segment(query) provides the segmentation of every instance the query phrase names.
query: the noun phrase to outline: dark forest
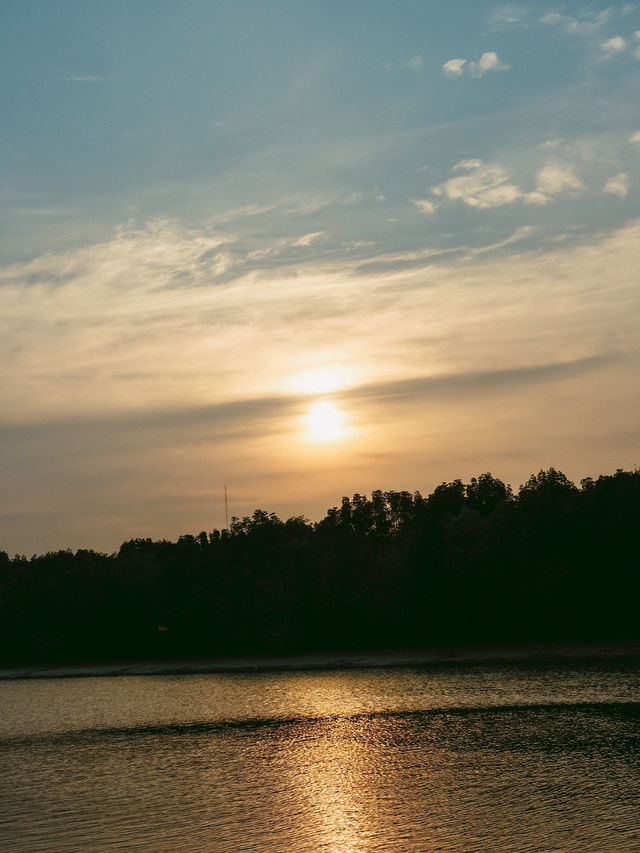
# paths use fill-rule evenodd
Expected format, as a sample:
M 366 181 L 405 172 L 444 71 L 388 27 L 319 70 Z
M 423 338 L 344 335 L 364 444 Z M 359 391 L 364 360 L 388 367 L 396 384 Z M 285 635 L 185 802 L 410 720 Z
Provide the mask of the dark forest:
M 181 536 L 177 542 L 131 539 L 110 555 L 88 550 L 65 550 L 29 558 L 0 552 L 0 645 L 3 664 L 49 663 L 422 647 L 452 644 L 638 640 L 640 469 L 585 479 L 577 486 L 552 467 L 533 476 L 516 492 L 488 472 L 465 484 L 459 479 L 439 485 L 428 497 L 403 490 L 345 497 L 316 524 L 301 516 L 283 521 L 274 514 L 258 509 L 249 517 L 233 518 L 229 529 Z

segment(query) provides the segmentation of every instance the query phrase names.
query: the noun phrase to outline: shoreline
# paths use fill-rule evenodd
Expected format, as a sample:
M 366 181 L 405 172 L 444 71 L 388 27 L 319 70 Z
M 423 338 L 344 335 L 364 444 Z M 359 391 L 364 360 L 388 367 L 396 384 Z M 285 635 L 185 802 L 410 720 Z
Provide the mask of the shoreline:
M 208 674 L 274 672 L 336 669 L 340 670 L 389 667 L 466 666 L 500 664 L 571 663 L 636 660 L 640 662 L 640 642 L 623 643 L 557 644 L 525 644 L 514 646 L 456 646 L 437 648 L 354 652 L 334 652 L 287 655 L 216 657 L 192 659 L 144 660 L 121 662 L 0 666 L 0 680 L 59 678 Z

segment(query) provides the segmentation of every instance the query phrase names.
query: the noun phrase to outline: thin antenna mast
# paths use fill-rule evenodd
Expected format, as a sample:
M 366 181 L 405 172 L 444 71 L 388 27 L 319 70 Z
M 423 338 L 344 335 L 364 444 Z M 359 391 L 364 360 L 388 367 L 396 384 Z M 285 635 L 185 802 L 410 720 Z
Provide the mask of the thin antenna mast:
M 225 482 L 224 489 L 225 511 L 225 515 L 226 529 L 229 529 L 228 506 L 228 494 L 227 485 Z

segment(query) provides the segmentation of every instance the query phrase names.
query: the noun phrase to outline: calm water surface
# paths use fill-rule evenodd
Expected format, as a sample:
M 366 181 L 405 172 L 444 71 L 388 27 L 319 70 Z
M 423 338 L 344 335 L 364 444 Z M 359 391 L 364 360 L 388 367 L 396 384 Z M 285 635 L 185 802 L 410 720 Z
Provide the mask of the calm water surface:
M 149 851 L 155 853 L 234 851 L 412 851 L 459 853 L 467 851 L 581 851 L 640 851 L 640 667 L 608 663 L 576 666 L 495 666 L 274 673 L 25 680 L 0 682 L 0 850 L 15 853 L 78 851 Z

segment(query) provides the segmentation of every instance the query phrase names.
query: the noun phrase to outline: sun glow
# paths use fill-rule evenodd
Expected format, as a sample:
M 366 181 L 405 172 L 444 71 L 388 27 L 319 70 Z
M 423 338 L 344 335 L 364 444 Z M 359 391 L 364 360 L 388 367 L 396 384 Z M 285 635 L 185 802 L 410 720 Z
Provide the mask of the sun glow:
M 305 419 L 308 439 L 312 441 L 324 443 L 338 441 L 346 436 L 346 417 L 344 412 L 334 403 L 328 400 L 321 400 L 313 404 Z
M 294 392 L 300 394 L 314 394 L 319 395 L 333 393 L 352 383 L 353 378 L 343 366 L 330 365 L 322 367 L 318 367 L 304 371 L 294 376 L 290 383 L 290 389 Z

